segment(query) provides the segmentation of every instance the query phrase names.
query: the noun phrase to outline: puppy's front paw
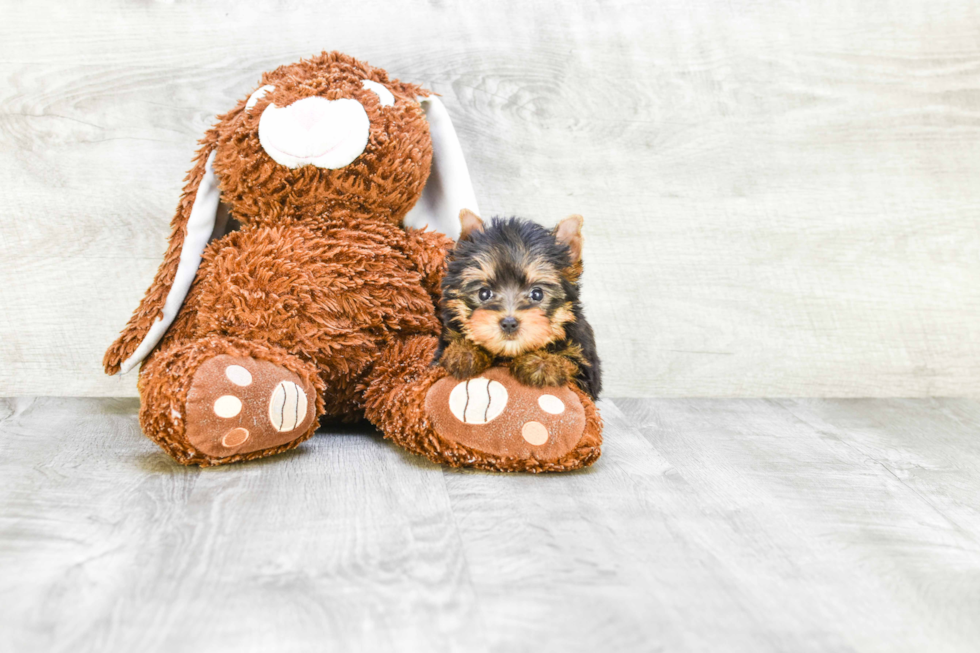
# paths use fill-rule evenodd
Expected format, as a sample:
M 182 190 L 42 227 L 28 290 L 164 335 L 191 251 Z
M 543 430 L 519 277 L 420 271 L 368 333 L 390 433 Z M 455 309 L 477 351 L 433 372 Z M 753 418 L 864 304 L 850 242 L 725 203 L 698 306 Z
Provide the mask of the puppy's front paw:
M 578 370 L 576 364 L 567 358 L 559 355 L 543 351 L 534 351 L 520 356 L 514 359 L 511 365 L 511 372 L 516 379 L 523 384 L 534 387 L 557 386 L 563 386 L 574 377 Z
M 489 355 L 482 349 L 466 341 L 453 341 L 447 346 L 440 359 L 440 364 L 455 378 L 463 380 L 477 376 L 490 367 L 492 361 Z

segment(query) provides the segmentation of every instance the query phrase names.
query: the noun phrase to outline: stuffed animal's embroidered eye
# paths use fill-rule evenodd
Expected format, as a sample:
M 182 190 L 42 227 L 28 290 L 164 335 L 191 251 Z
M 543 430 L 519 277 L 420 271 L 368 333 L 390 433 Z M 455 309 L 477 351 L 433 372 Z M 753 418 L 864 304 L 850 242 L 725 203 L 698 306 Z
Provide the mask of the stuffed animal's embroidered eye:
M 264 85 L 253 93 L 246 102 L 245 110 L 249 112 L 257 103 L 263 97 L 269 92 L 274 91 L 275 87 L 271 85 Z
M 478 296 L 481 302 L 485 302 L 489 300 L 493 296 L 493 292 L 488 288 L 483 287 L 479 291 Z
M 395 99 L 391 91 L 381 84 L 370 80 L 363 80 L 362 84 L 364 88 L 373 91 L 378 97 L 382 107 L 389 107 L 394 105 Z
M 530 293 L 530 297 L 531 301 L 535 302 L 539 302 L 543 300 L 544 296 L 543 290 L 538 287 L 534 287 Z

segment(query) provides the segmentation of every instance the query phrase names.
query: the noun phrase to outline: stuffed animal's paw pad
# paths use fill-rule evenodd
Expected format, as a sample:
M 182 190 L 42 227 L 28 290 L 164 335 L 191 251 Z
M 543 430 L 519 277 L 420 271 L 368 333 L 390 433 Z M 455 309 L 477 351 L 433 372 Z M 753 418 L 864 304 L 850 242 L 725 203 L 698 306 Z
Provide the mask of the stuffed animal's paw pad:
M 541 409 L 550 414 L 555 415 L 559 415 L 565 411 L 565 404 L 556 396 L 549 394 L 544 394 L 538 397 L 538 404 Z
M 449 408 L 453 415 L 461 422 L 471 424 L 485 424 L 497 418 L 504 410 L 508 401 L 508 394 L 506 388 L 498 382 L 482 377 L 478 377 L 458 383 L 449 394 Z
M 269 401 L 269 421 L 278 432 L 288 432 L 294 430 L 306 414 L 308 401 L 302 387 L 292 381 L 281 381 L 273 391 Z

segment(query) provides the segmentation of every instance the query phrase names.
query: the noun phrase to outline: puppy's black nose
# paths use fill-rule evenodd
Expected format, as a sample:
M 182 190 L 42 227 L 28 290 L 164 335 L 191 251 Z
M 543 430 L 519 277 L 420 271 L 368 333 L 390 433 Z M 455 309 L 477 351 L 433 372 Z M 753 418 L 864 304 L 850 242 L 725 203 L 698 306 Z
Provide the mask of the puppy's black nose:
M 517 331 L 519 324 L 518 320 L 513 317 L 509 316 L 501 319 L 499 324 L 502 331 L 506 334 L 512 334 Z

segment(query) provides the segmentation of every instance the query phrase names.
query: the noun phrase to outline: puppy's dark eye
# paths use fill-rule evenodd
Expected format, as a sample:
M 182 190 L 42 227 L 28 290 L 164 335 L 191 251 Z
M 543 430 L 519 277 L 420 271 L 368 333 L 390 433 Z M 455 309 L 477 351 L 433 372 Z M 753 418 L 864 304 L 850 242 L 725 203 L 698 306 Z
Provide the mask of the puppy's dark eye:
M 543 289 L 536 287 L 531 290 L 530 295 L 530 299 L 534 302 L 539 302 L 543 300 L 544 296 Z
M 493 296 L 493 292 L 488 288 L 480 288 L 478 295 L 480 301 L 485 302 L 489 300 Z

